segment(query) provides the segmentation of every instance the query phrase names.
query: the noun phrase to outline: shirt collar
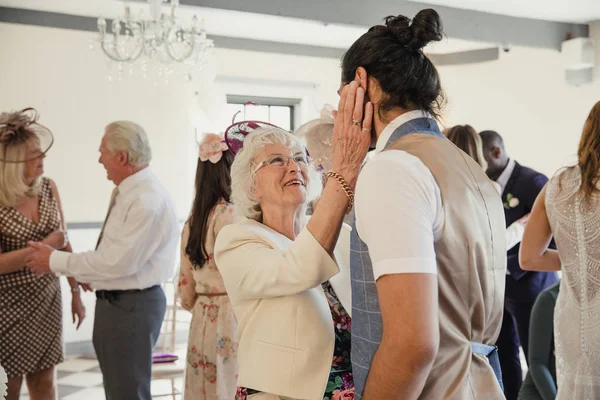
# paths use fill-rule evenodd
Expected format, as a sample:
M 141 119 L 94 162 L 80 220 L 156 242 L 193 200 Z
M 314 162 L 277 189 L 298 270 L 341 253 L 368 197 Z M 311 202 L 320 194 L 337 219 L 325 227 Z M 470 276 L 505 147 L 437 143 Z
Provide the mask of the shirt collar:
M 422 110 L 415 110 L 406 112 L 397 117 L 388 124 L 384 129 L 377 140 L 375 151 L 373 152 L 378 153 L 384 150 L 388 141 L 396 129 L 405 123 L 415 119 L 422 118 L 430 118 L 431 116 L 426 112 Z
M 146 167 L 123 180 L 118 186 L 119 193 L 124 193 L 131 190 L 141 182 L 148 179 L 151 176 L 152 172 L 150 167 Z
M 500 186 L 503 192 L 506 187 L 511 176 L 514 170 L 516 165 L 516 161 L 513 159 L 509 159 L 509 161 L 507 165 L 496 181 Z

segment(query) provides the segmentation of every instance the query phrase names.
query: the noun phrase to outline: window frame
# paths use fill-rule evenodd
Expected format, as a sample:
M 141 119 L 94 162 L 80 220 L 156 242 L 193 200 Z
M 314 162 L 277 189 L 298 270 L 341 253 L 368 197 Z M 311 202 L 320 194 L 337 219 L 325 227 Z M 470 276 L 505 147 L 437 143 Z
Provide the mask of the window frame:
M 289 107 L 290 113 L 290 131 L 293 132 L 296 128 L 295 124 L 296 122 L 295 114 L 297 110 L 297 107 L 300 103 L 302 99 L 290 98 L 266 97 L 228 94 L 226 97 L 227 104 L 232 104 L 243 105 L 249 102 L 262 106 L 268 106 L 270 112 L 270 107 Z

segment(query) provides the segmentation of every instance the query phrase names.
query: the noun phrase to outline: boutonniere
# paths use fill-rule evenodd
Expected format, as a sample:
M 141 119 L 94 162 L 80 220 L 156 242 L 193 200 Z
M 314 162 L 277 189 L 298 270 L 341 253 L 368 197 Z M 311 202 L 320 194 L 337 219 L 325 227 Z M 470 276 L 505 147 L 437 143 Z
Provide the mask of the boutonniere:
M 506 197 L 506 201 L 503 204 L 505 209 L 510 209 L 515 208 L 520 204 L 520 200 L 512 195 L 511 193 L 508 193 Z

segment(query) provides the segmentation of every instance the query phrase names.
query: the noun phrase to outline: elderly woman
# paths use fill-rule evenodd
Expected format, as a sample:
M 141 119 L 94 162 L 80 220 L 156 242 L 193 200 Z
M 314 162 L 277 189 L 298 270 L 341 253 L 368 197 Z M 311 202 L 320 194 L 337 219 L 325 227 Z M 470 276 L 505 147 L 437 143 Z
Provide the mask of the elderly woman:
M 308 223 L 303 223 L 307 202 L 307 189 L 312 183 L 308 171 L 308 160 L 304 148 L 296 137 L 278 128 L 260 128 L 248 135 L 232 166 L 232 195 L 234 207 L 248 219 L 225 227 L 218 236 L 215 248 L 215 256 L 238 321 L 239 361 L 238 398 L 261 399 L 298 399 L 319 400 L 352 392 L 348 340 L 336 340 L 334 324 L 347 331 L 347 316 L 328 280 L 339 272 L 333 253 L 344 216 L 352 206 L 356 179 L 370 142 L 372 107 L 370 103 L 363 109 L 364 91 L 354 82 L 343 89 L 334 132 L 333 166 L 317 207 Z
M 25 267 L 25 260 L 34 251 L 27 247 L 29 241 L 40 241 L 54 247 L 71 251 L 66 234 L 60 200 L 56 184 L 48 178 L 43 177 L 45 155 L 52 143 L 52 135 L 49 130 L 37 123 L 37 113 L 32 109 L 26 109 L 20 112 L 0 114 L 0 362 L 8 376 L 8 400 L 18 399 L 24 375 L 31 399 L 55 400 L 54 366 L 63 361 L 62 340 L 62 310 L 59 278 L 52 273 L 38 277 Z M 85 316 L 85 308 L 82 303 L 77 282 L 69 277 L 72 294 L 72 305 L 73 321 L 78 320 L 78 328 Z

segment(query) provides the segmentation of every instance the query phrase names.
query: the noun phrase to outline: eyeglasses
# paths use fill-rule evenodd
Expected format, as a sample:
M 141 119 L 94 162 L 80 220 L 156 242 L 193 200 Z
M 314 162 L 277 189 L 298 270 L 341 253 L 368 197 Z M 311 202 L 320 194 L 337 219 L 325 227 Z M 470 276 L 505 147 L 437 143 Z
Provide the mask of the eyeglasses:
M 294 161 L 300 168 L 306 168 L 308 165 L 308 159 L 306 154 L 302 153 L 298 153 L 292 156 L 274 155 L 269 157 L 265 160 L 257 164 L 254 170 L 254 174 L 265 165 L 271 168 L 277 168 L 275 169 L 286 168 L 289 164 L 290 160 Z

